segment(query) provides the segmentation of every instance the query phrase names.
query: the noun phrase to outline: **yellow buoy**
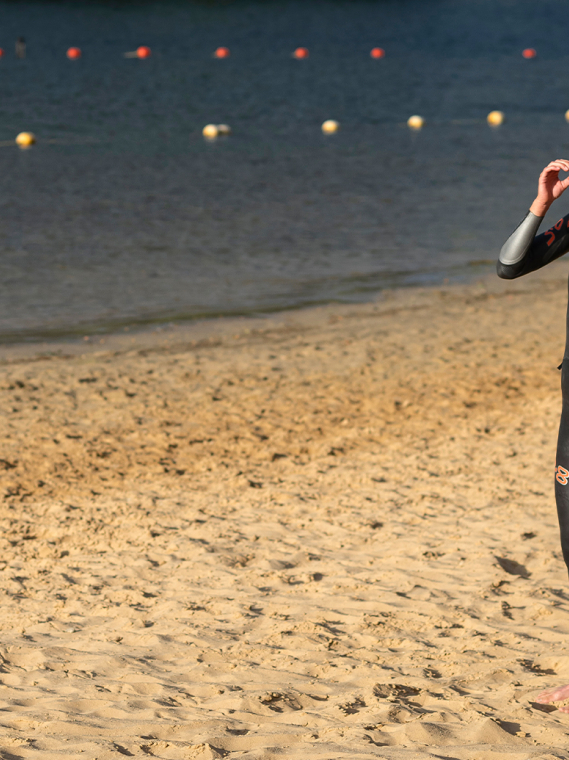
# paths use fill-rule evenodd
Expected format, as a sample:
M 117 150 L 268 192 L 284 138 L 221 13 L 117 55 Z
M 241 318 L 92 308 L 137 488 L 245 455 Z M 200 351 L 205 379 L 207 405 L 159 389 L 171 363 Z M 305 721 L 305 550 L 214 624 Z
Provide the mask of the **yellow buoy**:
M 34 134 L 30 132 L 23 132 L 18 134 L 15 141 L 17 145 L 22 148 L 28 148 L 36 142 L 36 138 Z
M 331 134 L 335 133 L 339 130 L 340 126 L 339 122 L 332 120 L 326 120 L 321 127 L 323 133 L 327 134 Z
M 232 131 L 230 126 L 226 124 L 219 124 L 215 126 L 217 126 L 217 130 L 219 135 L 227 135 L 231 134 L 231 130 Z
M 503 112 L 499 111 L 491 111 L 487 117 L 487 121 L 490 126 L 500 126 L 504 120 L 504 116 Z
M 569 110 L 565 112 L 565 119 L 568 123 L 569 122 Z
M 208 124 L 203 128 L 202 132 L 203 136 L 209 139 L 214 139 L 218 136 L 219 132 L 218 126 L 214 124 Z
M 423 127 L 425 122 L 424 118 L 418 115 L 413 115 L 408 119 L 407 124 L 411 129 L 418 130 Z

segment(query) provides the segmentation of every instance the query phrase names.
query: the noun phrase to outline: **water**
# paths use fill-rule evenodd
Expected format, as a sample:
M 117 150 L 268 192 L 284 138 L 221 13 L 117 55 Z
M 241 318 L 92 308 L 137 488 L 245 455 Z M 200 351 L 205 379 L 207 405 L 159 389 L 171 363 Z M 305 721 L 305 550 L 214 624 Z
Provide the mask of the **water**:
M 1 341 L 112 330 L 124 325 L 289 308 L 334 300 L 353 301 L 373 298 L 382 288 L 468 278 L 490 270 L 499 246 L 533 199 L 538 172 L 552 158 L 569 155 L 569 127 L 562 116 L 569 107 L 569 48 L 565 35 L 568 0 L 394 0 L 323 2 L 284 3 L 0 3 L 0 45 L 7 51 L 0 63 L 0 141 L 11 141 L 22 129 L 36 132 L 38 144 L 25 152 L 11 146 L 0 147 L 0 337 Z M 232 137 L 207 144 L 200 133 L 206 122 L 231 124 Z M 486 113 L 497 108 L 506 112 L 506 124 L 494 131 L 485 124 Z M 143 44 L 153 48 L 151 60 L 126 60 L 122 54 Z M 337 135 L 323 136 L 319 126 L 327 118 L 339 119 L 343 129 Z M 414 112 L 425 116 L 426 127 L 412 134 L 404 124 Z M 28 58 L 16 60 L 13 41 L 22 34 L 28 42 Z M 289 53 L 300 44 L 311 49 L 308 61 L 294 61 Z M 231 59 L 214 61 L 211 53 L 219 44 L 231 47 Z M 64 53 L 71 44 L 82 48 L 82 60 L 69 62 Z M 370 60 L 369 50 L 376 45 L 387 49 L 384 60 Z M 524 61 L 520 51 L 529 45 L 539 50 L 536 60 Z M 552 222 L 567 211 L 562 200 L 552 212 Z

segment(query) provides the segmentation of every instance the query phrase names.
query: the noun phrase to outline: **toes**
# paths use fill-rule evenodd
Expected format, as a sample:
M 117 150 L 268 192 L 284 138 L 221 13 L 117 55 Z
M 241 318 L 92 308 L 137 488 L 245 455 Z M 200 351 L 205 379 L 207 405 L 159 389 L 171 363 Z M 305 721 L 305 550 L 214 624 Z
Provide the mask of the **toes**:
M 543 704 L 547 704 L 551 702 L 556 701 L 560 698 L 557 693 L 560 690 L 554 689 L 556 690 L 551 690 L 545 691 L 539 694 L 535 700 L 538 703 Z
M 539 694 L 535 700 L 538 703 L 542 704 L 546 704 L 552 702 L 564 700 L 569 697 L 569 685 L 564 686 L 553 689 L 547 690 Z

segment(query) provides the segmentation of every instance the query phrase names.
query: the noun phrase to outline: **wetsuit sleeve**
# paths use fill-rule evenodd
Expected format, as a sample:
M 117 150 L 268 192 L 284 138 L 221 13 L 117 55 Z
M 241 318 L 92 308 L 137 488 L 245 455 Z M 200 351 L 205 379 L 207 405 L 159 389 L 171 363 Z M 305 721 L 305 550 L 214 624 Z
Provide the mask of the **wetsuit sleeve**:
M 539 269 L 565 254 L 569 249 L 569 214 L 558 221 L 555 225 L 545 232 L 535 236 L 543 218 L 535 215 L 530 211 L 508 239 L 501 250 L 497 266 L 498 276 L 505 279 L 514 279 Z

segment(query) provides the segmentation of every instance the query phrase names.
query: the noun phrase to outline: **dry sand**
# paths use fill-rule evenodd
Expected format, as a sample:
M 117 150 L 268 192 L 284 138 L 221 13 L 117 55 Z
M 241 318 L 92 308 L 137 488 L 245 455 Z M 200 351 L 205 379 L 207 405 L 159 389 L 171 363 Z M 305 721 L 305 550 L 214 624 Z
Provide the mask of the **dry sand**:
M 474 285 L 387 293 L 375 304 L 330 307 L 257 320 L 226 321 L 63 345 L 3 348 L 0 356 L 1 442 L 1 758 L 243 758 L 438 758 L 464 760 L 569 758 L 569 715 L 533 703 L 539 690 L 569 681 L 569 584 L 559 549 L 552 483 L 559 398 L 558 364 L 563 352 L 567 264 L 558 262 L 543 273 L 510 284 L 491 279 Z

